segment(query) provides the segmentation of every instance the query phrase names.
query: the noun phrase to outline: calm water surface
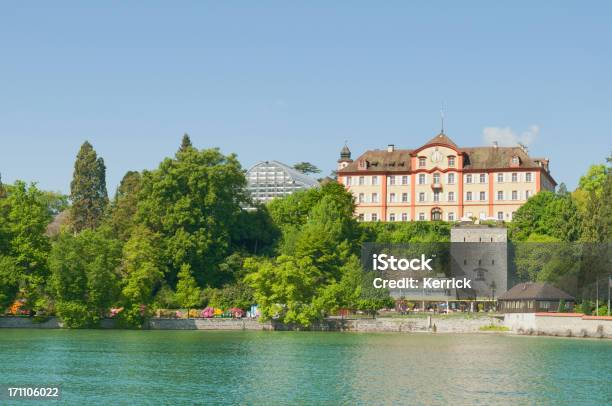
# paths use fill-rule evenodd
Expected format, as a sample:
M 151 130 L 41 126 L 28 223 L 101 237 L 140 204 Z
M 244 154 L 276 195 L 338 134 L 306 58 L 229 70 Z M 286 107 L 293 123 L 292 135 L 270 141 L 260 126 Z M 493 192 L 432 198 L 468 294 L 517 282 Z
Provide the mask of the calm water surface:
M 612 405 L 612 341 L 487 335 L 369 334 L 287 332 L 121 331 L 15 330 L 0 329 L 0 383 L 28 385 L 61 383 L 63 400 L 47 404 L 333 404 L 527 404 Z M 37 404 L 34 400 L 12 404 Z

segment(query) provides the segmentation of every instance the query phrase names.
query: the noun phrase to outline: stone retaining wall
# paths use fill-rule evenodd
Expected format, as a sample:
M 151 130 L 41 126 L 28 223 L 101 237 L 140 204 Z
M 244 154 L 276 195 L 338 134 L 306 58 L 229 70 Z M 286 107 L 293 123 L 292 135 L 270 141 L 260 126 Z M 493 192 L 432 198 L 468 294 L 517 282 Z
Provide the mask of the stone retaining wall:
M 272 330 L 271 323 L 261 323 L 255 319 L 218 319 L 213 318 L 209 319 L 151 319 L 148 324 L 148 329 L 159 330 Z
M 511 329 L 511 331 L 517 334 L 558 336 L 573 337 L 612 338 L 612 317 L 591 317 L 580 314 L 566 313 L 511 313 L 505 315 L 504 325 Z
M 261 323 L 255 319 L 155 319 L 151 319 L 145 328 L 157 330 L 269 330 L 290 331 L 294 330 L 327 331 L 370 332 L 431 332 L 436 331 L 440 333 L 463 333 L 478 332 L 482 326 L 498 325 L 502 322 L 498 318 L 480 317 L 472 319 L 462 318 L 439 318 L 434 316 L 432 317 L 359 319 L 348 320 L 344 319 L 329 319 L 306 328 L 274 322 L 267 322 Z M 63 328 L 62 322 L 54 317 L 43 323 L 37 323 L 29 318 L 7 317 L 0 317 L 0 328 Z M 109 319 L 103 319 L 99 328 L 116 328 L 115 320 Z
M 451 318 L 430 316 L 431 317 L 359 319 L 346 320 L 338 319 L 332 319 L 313 325 L 306 329 L 295 326 L 277 323 L 273 323 L 272 327 L 276 330 L 300 330 L 323 331 L 379 332 L 428 332 L 449 333 L 471 333 L 480 332 L 481 327 L 493 325 L 502 325 L 502 320 L 494 317 L 479 317 L 471 319 L 450 317 Z
M 32 318 L 22 317 L 0 317 L 0 328 L 31 328 L 52 329 L 63 328 L 61 321 L 55 317 L 51 317 L 47 320 L 43 322 L 34 322 Z

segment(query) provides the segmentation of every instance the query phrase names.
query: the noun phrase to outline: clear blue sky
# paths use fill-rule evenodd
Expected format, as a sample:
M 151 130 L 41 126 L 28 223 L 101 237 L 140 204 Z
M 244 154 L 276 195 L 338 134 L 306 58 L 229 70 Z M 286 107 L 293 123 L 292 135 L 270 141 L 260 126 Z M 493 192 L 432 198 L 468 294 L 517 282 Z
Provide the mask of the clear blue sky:
M 311 161 L 327 173 L 335 167 L 340 149 L 346 139 L 354 155 L 392 143 L 405 148 L 417 147 L 440 131 L 439 112 L 442 101 L 446 104 L 446 133 L 461 146 L 478 146 L 493 138 L 528 141 L 532 155 L 550 157 L 553 176 L 573 189 L 590 164 L 602 162 L 612 149 L 612 2 L 514 1 L 503 6 L 498 2 L 358 2 L 214 1 L 118 2 L 35 2 L 5 1 L 0 4 L 0 172 L 7 183 L 19 179 L 38 182 L 42 188 L 68 192 L 74 158 L 82 141 L 89 140 L 106 162 L 109 191 L 113 191 L 126 170 L 154 169 L 162 158 L 174 154 L 185 131 L 199 148 L 219 146 L 224 153 L 235 152 L 245 168 L 260 160 Z

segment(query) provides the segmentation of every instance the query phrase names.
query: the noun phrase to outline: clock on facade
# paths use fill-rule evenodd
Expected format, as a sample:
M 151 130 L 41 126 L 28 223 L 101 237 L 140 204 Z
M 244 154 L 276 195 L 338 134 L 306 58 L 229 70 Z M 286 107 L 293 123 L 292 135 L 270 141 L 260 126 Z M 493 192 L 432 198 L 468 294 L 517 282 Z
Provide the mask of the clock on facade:
M 443 154 L 439 151 L 437 147 L 436 147 L 434 151 L 430 154 L 430 158 L 433 163 L 438 163 L 442 160 L 443 156 Z

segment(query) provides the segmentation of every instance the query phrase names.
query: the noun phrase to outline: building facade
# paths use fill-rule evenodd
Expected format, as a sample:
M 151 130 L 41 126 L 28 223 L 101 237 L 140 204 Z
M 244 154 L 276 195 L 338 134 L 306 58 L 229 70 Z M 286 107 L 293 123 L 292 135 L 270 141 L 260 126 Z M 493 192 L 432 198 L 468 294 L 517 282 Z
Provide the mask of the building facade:
M 300 172 L 289 166 L 277 161 L 262 161 L 251 167 L 247 172 L 248 190 L 253 200 L 263 203 L 265 203 L 277 197 L 283 197 L 289 195 L 298 190 L 306 189 L 319 186 L 318 181 Z
M 490 219 L 511 221 L 514 212 L 532 196 L 542 190 L 554 190 L 556 184 L 549 171 L 548 159 L 530 157 L 525 147 L 500 147 L 496 145 L 485 147 L 459 148 L 445 133 L 441 133 L 417 149 L 396 149 L 394 145 L 389 145 L 386 150 L 370 150 L 353 160 L 346 144 L 342 150 L 338 162 L 338 180 L 354 195 L 357 207 L 356 215 L 360 221 L 402 221 L 435 220 L 456 221 L 467 218 Z

